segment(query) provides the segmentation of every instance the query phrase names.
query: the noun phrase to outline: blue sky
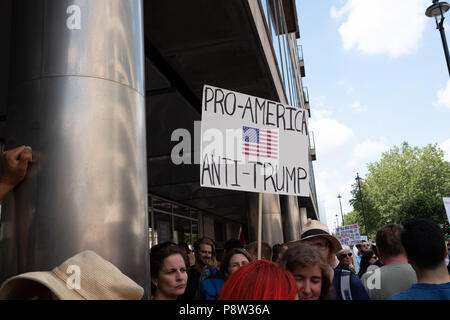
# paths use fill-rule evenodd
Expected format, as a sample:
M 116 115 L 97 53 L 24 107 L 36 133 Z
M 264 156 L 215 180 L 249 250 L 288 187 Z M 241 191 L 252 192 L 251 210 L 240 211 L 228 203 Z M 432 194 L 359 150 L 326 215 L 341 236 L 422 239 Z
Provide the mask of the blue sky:
M 321 215 L 326 213 L 329 229 L 335 229 L 336 214 L 340 217 L 339 202 L 336 195 L 341 194 L 344 214 L 353 210 L 349 204 L 351 187 L 358 171 L 362 178 L 367 174 L 367 163 L 379 160 L 383 152 L 406 141 L 411 145 L 423 147 L 428 144 L 438 144 L 446 153 L 446 160 L 450 162 L 450 82 L 439 32 L 436 28 L 434 20 L 425 16 L 425 9 L 432 4 L 432 0 L 318 0 L 296 0 L 301 37 L 297 42 L 303 46 L 306 74 L 304 85 L 308 87 L 312 114 L 309 127 L 314 131 L 317 159 L 314 163 L 316 184 Z M 446 32 L 450 35 L 450 28 L 446 23 Z

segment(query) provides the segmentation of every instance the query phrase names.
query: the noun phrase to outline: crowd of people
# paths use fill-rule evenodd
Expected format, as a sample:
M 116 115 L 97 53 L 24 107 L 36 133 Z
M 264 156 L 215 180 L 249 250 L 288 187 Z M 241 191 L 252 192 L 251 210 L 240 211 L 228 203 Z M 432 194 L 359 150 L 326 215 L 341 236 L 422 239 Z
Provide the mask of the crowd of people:
M 151 270 L 160 270 L 159 266 L 164 265 L 164 271 L 159 273 L 152 272 L 152 284 L 162 284 L 155 290 L 166 290 L 165 296 L 173 300 L 288 300 L 292 299 L 307 300 L 450 300 L 450 277 L 448 243 L 441 229 L 433 222 L 421 219 L 411 220 L 401 224 L 388 224 L 377 230 L 375 243 L 364 241 L 354 247 L 342 246 L 337 238 L 332 235 L 324 224 L 315 220 L 308 219 L 299 240 L 275 245 L 271 248 L 267 243 L 262 243 L 262 259 L 258 260 L 255 255 L 257 242 L 245 246 L 238 239 L 230 239 L 225 243 L 223 258 L 217 263 L 216 248 L 212 239 L 204 238 L 197 241 L 193 251 L 195 263 L 190 267 L 185 251 L 180 253 L 178 244 L 168 242 L 152 247 Z M 170 252 L 174 255 L 179 255 L 177 267 L 169 260 L 154 258 L 161 251 Z M 152 299 L 159 299 L 156 293 Z M 172 277 L 166 276 L 171 271 Z
M 379 229 L 374 243 L 364 241 L 354 246 L 342 245 L 320 221 L 308 219 L 298 240 L 272 246 L 261 242 L 261 260 L 257 255 L 259 244 L 255 242 L 245 245 L 239 239 L 229 239 L 224 245 L 220 260 L 214 240 L 204 237 L 195 242 L 192 253 L 189 245 L 164 242 L 152 247 L 150 251 L 152 300 L 361 300 L 450 300 L 450 290 L 449 239 L 445 240 L 443 232 L 435 222 L 419 219 L 407 221 L 402 224 L 388 224 Z M 61 265 L 48 272 L 30 272 L 13 277 L 4 282 L 0 288 L 0 299 L 141 299 L 144 293 L 142 288 L 113 265 L 92 251 L 84 251 L 70 258 Z M 22 146 L 1 154 L 0 199 L 17 185 L 25 177 L 27 169 L 32 160 L 32 151 L 30 147 Z M 68 266 L 81 266 L 87 276 L 74 282 L 66 272 Z

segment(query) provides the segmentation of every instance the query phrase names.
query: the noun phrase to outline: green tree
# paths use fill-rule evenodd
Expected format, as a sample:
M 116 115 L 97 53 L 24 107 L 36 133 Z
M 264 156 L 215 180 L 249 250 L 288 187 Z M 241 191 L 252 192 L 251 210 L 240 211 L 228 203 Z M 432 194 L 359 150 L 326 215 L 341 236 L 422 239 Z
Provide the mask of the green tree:
M 362 226 L 363 224 L 362 218 L 361 217 L 358 213 L 357 211 L 351 211 L 344 216 L 344 225 L 348 225 L 357 224 Z
M 405 141 L 400 147 L 395 147 L 383 154 L 380 160 L 368 165 L 368 174 L 361 182 L 361 190 L 369 237 L 373 240 L 377 229 L 388 223 L 399 223 L 412 218 L 423 218 L 430 219 L 440 224 L 444 224 L 447 220 L 442 198 L 450 195 L 450 163 L 444 160 L 444 152 L 435 145 L 429 145 L 423 148 L 409 146 Z M 353 206 L 355 213 L 348 218 L 358 222 L 361 234 L 365 235 L 360 195 L 358 186 L 355 182 L 352 191 L 352 198 L 350 202 Z

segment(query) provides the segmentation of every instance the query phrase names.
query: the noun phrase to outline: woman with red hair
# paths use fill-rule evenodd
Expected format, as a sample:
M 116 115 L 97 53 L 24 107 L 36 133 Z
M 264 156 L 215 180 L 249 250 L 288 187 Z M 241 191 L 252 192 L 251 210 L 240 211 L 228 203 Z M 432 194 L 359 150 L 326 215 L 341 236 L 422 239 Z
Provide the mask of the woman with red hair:
M 279 267 L 276 263 L 265 260 L 256 260 L 242 266 L 233 273 L 225 283 L 220 293 L 219 300 L 291 300 L 298 299 L 296 282 L 292 275 L 287 271 Z

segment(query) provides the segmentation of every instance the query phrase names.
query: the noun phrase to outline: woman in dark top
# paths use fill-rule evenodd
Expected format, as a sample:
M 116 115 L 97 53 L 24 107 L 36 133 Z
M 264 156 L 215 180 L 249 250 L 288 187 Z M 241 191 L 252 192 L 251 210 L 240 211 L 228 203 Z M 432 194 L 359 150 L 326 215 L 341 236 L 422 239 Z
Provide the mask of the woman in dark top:
M 366 273 L 367 269 L 370 265 L 374 264 L 377 262 L 378 258 L 374 253 L 373 250 L 370 249 L 363 254 L 361 259 L 360 268 L 358 275 L 361 278 L 364 273 Z
M 196 296 L 196 300 L 216 300 L 220 293 L 222 287 L 230 275 L 240 267 L 252 261 L 252 256 L 244 249 L 234 248 L 226 253 L 221 262 L 219 270 L 201 282 L 198 290 Z

